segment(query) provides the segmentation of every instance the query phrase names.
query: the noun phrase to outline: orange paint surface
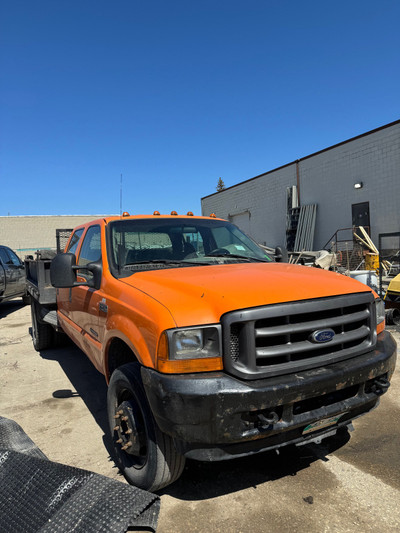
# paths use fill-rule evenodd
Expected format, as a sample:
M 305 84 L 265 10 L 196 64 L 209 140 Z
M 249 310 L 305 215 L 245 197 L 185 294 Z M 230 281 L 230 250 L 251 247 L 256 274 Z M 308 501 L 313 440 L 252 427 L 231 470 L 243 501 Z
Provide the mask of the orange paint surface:
M 110 272 L 106 250 L 106 224 L 121 217 L 111 217 L 80 226 L 86 229 L 95 223 L 101 227 L 102 262 L 103 266 L 102 284 L 99 290 L 77 287 L 71 289 L 59 289 L 58 308 L 63 325 L 76 342 L 87 354 L 98 369 L 107 375 L 107 364 L 108 350 L 112 341 L 117 338 L 124 342 L 145 366 L 156 368 L 157 349 L 164 330 L 173 328 L 218 323 L 223 314 L 235 310 L 280 303 L 370 291 L 367 286 L 343 275 L 313 268 L 281 263 L 245 263 L 182 267 L 136 272 L 128 277 L 117 279 Z M 84 309 L 80 306 L 80 316 L 85 312 L 89 317 L 90 330 L 84 332 L 71 325 L 71 313 L 79 302 L 84 302 Z M 196 361 L 195 368 L 188 363 L 173 364 L 166 359 L 160 362 L 159 368 L 167 372 L 180 371 L 202 371 L 202 360 Z M 174 219 L 186 219 L 189 224 L 199 217 L 172 215 Z M 209 363 L 205 364 L 204 369 L 212 370 L 221 369 L 221 360 L 216 360 L 213 368 L 205 368 Z M 152 216 L 125 216 L 123 220 L 153 218 Z M 102 312 L 99 306 L 100 302 L 107 306 L 107 312 Z M 80 249 L 78 245 L 76 252 L 78 261 Z

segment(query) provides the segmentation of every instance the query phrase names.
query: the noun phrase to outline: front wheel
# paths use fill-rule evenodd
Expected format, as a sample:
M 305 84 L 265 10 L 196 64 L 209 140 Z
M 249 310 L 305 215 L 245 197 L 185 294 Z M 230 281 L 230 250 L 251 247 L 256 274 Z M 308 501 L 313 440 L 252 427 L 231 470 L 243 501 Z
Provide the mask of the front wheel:
M 176 451 L 172 439 L 158 428 L 149 406 L 142 382 L 139 363 L 130 363 L 120 367 L 113 372 L 109 385 L 107 399 L 109 426 L 113 444 L 115 462 L 129 483 L 146 490 L 156 491 L 176 481 L 182 473 L 186 459 Z

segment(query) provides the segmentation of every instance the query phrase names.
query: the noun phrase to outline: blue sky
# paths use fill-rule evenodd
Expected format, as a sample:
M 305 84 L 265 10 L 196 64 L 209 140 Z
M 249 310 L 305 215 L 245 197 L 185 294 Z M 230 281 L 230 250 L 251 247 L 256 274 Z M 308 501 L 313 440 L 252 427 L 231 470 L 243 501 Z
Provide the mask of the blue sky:
M 400 1 L 265 1 L 115 0 L 1 0 L 0 9 L 0 215 L 53 214 L 103 214 L 120 213 L 120 175 L 123 175 L 123 209 L 133 213 L 201 211 L 200 198 L 213 193 L 220 175 L 227 187 L 309 154 L 400 118 Z

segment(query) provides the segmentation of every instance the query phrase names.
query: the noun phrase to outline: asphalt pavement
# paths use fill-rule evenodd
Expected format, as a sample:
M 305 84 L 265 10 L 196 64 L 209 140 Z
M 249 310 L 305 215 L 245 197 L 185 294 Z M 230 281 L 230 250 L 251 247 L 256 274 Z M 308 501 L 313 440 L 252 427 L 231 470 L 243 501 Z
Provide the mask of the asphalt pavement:
M 398 366 L 392 381 L 392 385 L 377 409 L 354 422 L 355 430 L 350 436 L 343 434 L 325 440 L 321 444 L 261 454 L 251 457 L 217 463 L 202 463 L 188 461 L 181 479 L 161 492 L 161 509 L 157 533 L 184 533 L 188 532 L 211 533 L 277 532 L 281 533 L 364 532 L 384 533 L 400 531 L 400 371 Z M 0 415 L 15 420 L 51 460 L 86 469 L 123 481 L 109 455 L 106 434 L 106 386 L 103 376 L 95 370 L 84 354 L 72 345 L 37 353 L 33 348 L 30 331 L 30 308 L 16 300 L 0 305 Z M 399 331 L 389 327 L 399 343 Z

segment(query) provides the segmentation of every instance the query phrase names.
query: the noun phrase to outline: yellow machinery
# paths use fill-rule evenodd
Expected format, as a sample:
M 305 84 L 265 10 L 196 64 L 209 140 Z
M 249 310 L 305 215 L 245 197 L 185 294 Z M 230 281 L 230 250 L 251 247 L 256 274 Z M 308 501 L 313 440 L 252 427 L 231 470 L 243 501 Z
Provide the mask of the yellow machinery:
M 365 269 L 368 270 L 374 270 L 378 272 L 379 268 L 379 254 L 369 253 L 367 253 L 365 257 Z
M 385 302 L 386 314 L 386 320 L 388 324 L 400 325 L 400 274 L 397 274 L 391 281 L 388 286 L 388 288 L 384 297 Z

